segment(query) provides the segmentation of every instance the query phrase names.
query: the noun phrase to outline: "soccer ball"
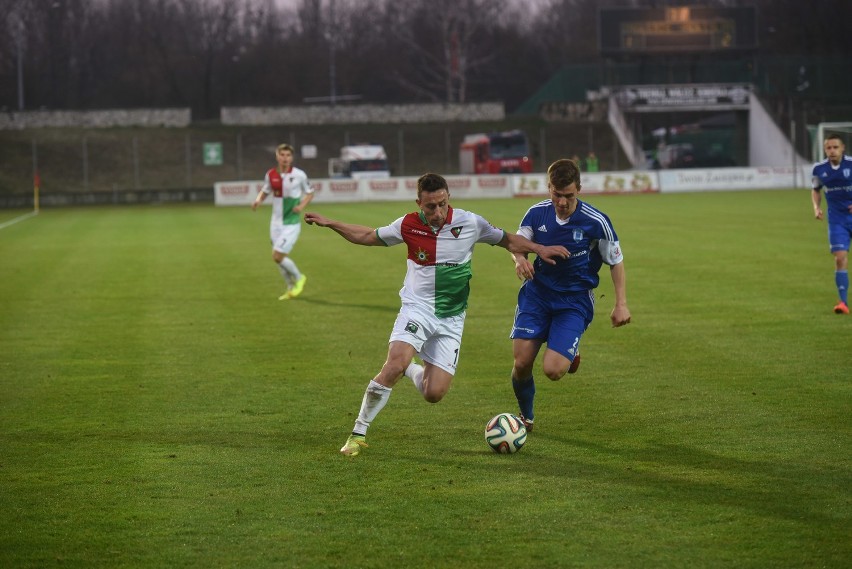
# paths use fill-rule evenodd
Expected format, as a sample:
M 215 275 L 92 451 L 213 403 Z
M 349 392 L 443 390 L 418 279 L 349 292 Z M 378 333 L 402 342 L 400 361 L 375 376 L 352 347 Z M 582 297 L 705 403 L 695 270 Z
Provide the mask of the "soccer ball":
M 485 439 L 487 443 L 495 452 L 503 454 L 513 453 L 521 449 L 526 441 L 527 435 L 527 431 L 523 422 L 520 418 L 509 413 L 500 413 L 489 420 L 485 428 Z

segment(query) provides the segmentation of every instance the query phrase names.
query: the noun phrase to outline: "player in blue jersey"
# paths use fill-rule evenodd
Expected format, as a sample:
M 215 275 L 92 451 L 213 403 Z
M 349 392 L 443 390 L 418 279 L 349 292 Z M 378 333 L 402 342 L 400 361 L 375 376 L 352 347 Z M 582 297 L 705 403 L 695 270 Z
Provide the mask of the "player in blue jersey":
M 448 392 L 457 368 L 469 294 L 474 246 L 478 243 L 497 245 L 513 252 L 534 252 L 543 265 L 568 258 L 566 247 L 540 245 L 491 225 L 479 215 L 449 206 L 450 195 L 446 178 L 429 172 L 417 180 L 417 210 L 399 218 L 389 225 L 377 228 L 342 222 L 309 212 L 304 215 L 308 224 L 330 228 L 351 243 L 366 246 L 391 246 L 405 244 L 408 251 L 406 276 L 400 294 L 402 305 L 390 336 L 387 358 L 380 371 L 368 384 L 352 432 L 340 451 L 344 456 L 356 457 L 367 444 L 365 439 L 368 428 L 387 403 L 393 388 L 403 375 L 409 378 L 427 401 L 437 404 Z M 413 359 L 417 353 L 424 365 L 417 364 Z
M 834 308 L 834 312 L 840 314 L 849 314 L 848 299 L 849 278 L 848 273 L 848 254 L 852 237 L 852 157 L 845 155 L 845 146 L 840 136 L 831 133 L 825 137 L 824 148 L 826 159 L 814 165 L 812 175 L 812 184 L 813 190 L 811 195 L 815 218 L 820 221 L 824 215 L 821 206 L 822 191 L 824 190 L 826 199 L 828 231 L 830 250 L 835 260 L 835 281 L 840 301 Z
M 566 373 L 576 373 L 580 363 L 579 349 L 581 337 L 593 319 L 595 301 L 594 290 L 599 284 L 599 272 L 603 264 L 609 265 L 615 293 L 615 305 L 611 314 L 612 326 L 617 327 L 630 323 L 631 315 L 627 305 L 625 270 L 619 240 L 608 217 L 597 209 L 577 198 L 581 190 L 580 173 L 576 162 L 563 158 L 550 165 L 547 174 L 550 198 L 532 206 L 521 221 L 518 234 L 541 245 L 563 245 L 570 253 L 569 258 L 550 266 L 537 259 L 532 264 L 524 254 L 514 254 L 516 273 L 524 282 L 520 289 L 512 331 L 514 363 L 512 371 L 512 385 L 519 404 L 520 413 L 528 431 L 532 430 L 534 418 L 533 406 L 535 391 L 533 364 L 543 344 L 547 343 L 542 365 L 544 374 L 551 380 L 560 380 Z

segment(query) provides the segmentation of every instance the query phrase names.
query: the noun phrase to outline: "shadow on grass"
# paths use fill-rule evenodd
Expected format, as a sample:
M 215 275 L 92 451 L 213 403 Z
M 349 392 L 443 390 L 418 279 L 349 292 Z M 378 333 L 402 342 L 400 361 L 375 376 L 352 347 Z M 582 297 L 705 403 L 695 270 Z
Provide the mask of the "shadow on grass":
M 568 460 L 571 471 L 555 472 L 553 462 L 539 456 L 534 463 L 525 463 L 524 468 L 538 469 L 540 475 L 586 479 L 600 483 L 608 479 L 613 483 L 658 492 L 662 499 L 750 510 L 759 515 L 800 522 L 831 526 L 844 523 L 841 515 L 828 515 L 823 500 L 844 501 L 843 494 L 849 497 L 850 477 L 839 468 L 809 468 L 796 463 L 738 459 L 679 444 L 653 444 L 640 448 L 616 448 L 590 441 L 542 434 L 537 436 L 563 445 L 588 451 Z M 609 458 L 588 461 L 589 454 Z
M 373 311 L 398 312 L 400 307 L 398 303 L 392 306 L 386 305 L 355 303 L 351 303 L 333 300 L 319 299 L 301 296 L 298 298 L 289 300 L 288 302 L 304 302 L 324 306 L 331 306 L 355 308 Z

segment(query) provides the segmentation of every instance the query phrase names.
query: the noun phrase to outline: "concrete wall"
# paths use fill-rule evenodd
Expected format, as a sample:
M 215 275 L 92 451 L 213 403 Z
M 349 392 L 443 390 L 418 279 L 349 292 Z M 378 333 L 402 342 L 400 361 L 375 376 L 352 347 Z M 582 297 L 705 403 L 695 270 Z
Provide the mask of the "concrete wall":
M 222 125 L 264 126 L 269 125 L 367 124 L 371 123 L 390 124 L 448 122 L 498 121 L 505 119 L 505 109 L 503 103 L 474 103 L 470 104 L 428 104 L 372 105 L 364 104 L 287 106 L 273 107 L 222 107 L 220 113 Z
M 796 168 L 804 163 L 811 163 L 808 159 L 804 158 L 795 151 L 787 135 L 777 125 L 758 97 L 752 92 L 750 96 L 749 119 L 749 163 L 753 166 L 780 167 L 789 167 Z
M 59 127 L 75 127 L 100 128 L 138 126 L 147 127 L 187 127 L 191 122 L 191 110 L 187 108 L 169 108 L 167 109 L 157 109 L 81 111 L 33 111 L 0 113 L 0 130 L 16 130 L 32 128 Z

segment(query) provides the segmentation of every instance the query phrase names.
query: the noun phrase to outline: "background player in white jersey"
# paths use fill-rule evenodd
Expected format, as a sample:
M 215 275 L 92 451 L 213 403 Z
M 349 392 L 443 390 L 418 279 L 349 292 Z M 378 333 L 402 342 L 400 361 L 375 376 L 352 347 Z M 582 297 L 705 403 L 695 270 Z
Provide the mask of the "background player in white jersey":
M 531 264 L 525 254 L 513 253 L 517 275 L 524 281 L 518 295 L 518 302 L 512 332 L 514 362 L 511 379 L 521 414 L 528 431 L 532 430 L 534 418 L 533 406 L 535 391 L 533 365 L 542 345 L 547 343 L 542 365 L 544 374 L 551 380 L 559 380 L 567 373 L 576 373 L 580 363 L 579 344 L 583 334 L 593 319 L 595 299 L 593 290 L 599 285 L 599 271 L 603 264 L 609 265 L 615 293 L 615 305 L 610 316 L 614 328 L 630 323 L 631 315 L 627 306 L 625 272 L 622 254 L 617 236 L 608 217 L 597 209 L 578 199 L 581 188 L 579 168 L 573 160 L 561 159 L 550 165 L 547 175 L 550 198 L 532 206 L 521 221 L 518 234 L 542 245 L 563 245 L 570 253 L 570 258 L 552 265 L 542 263 L 540 259 Z
M 307 278 L 289 256 L 301 233 L 301 211 L 313 200 L 314 192 L 304 171 L 293 166 L 294 148 L 288 144 L 280 144 L 276 150 L 277 168 L 272 168 L 266 173 L 263 185 L 252 205 L 253 211 L 272 193 L 273 199 L 270 226 L 270 238 L 272 242 L 272 258 L 278 267 L 287 285 L 287 289 L 278 300 L 287 300 L 301 294 Z
M 440 401 L 448 391 L 457 366 L 469 292 L 472 253 L 476 242 L 497 245 L 516 253 L 534 252 L 547 263 L 554 263 L 557 258 L 565 259 L 568 255 L 565 247 L 538 245 L 524 238 L 497 228 L 475 213 L 453 208 L 448 204 L 450 196 L 446 180 L 439 175 L 428 173 L 418 179 L 416 202 L 420 210 L 399 218 L 389 225 L 375 229 L 329 219 L 314 213 L 305 213 L 306 223 L 330 228 L 352 243 L 367 246 L 390 246 L 405 243 L 407 247 L 407 271 L 400 295 L 402 304 L 390 337 L 387 359 L 379 372 L 368 385 L 352 433 L 340 451 L 343 455 L 356 456 L 366 446 L 365 437 L 368 427 L 388 401 L 393 387 L 404 374 L 411 379 L 426 400 L 433 403 Z M 424 361 L 422 366 L 412 361 L 416 353 Z
M 824 148 L 826 159 L 814 165 L 812 173 L 812 186 L 813 190 L 811 195 L 815 218 L 819 220 L 823 219 L 823 212 L 821 208 L 821 198 L 823 188 L 825 193 L 828 213 L 828 231 L 830 250 L 835 260 L 835 281 L 840 301 L 834 308 L 834 312 L 840 314 L 849 314 L 848 299 L 849 278 L 848 273 L 848 254 L 852 237 L 852 157 L 845 155 L 845 146 L 840 136 L 831 133 L 825 137 Z

